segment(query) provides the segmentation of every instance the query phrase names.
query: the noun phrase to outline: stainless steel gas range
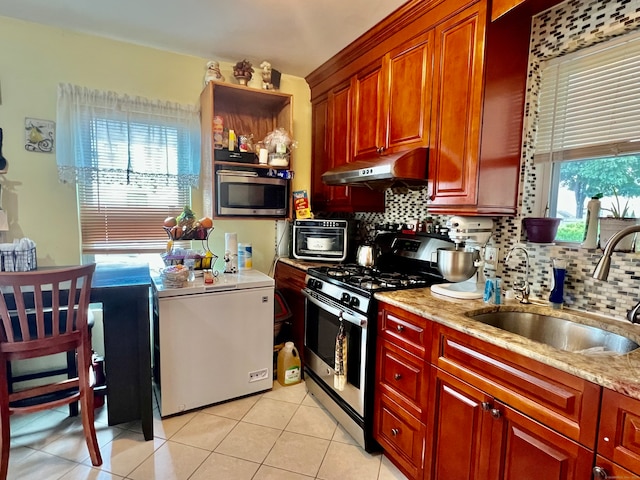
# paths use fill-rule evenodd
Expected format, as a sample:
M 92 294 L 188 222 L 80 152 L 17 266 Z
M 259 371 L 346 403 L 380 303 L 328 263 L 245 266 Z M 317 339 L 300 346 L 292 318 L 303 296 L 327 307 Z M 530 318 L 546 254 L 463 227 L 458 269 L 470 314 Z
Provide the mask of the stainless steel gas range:
M 375 369 L 377 302 L 373 296 L 377 292 L 430 286 L 445 281 L 437 269 L 436 254 L 438 248 L 452 246 L 448 239 L 425 234 L 408 235 L 385 233 L 376 237 L 376 246 L 381 252 L 372 268 L 349 264 L 308 268 L 303 294 L 305 298 L 305 372 L 308 389 L 341 424 L 361 446 L 370 452 L 378 448 L 373 438 L 373 393 Z

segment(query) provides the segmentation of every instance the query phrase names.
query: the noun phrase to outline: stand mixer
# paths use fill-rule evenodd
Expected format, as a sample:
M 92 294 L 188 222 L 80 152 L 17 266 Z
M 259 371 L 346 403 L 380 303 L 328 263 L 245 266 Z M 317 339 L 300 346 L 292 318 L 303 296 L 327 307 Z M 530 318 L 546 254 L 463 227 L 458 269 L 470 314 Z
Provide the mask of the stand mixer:
M 484 249 L 492 234 L 493 222 L 490 218 L 454 216 L 449 219 L 446 224 L 449 230 L 448 235 L 455 244 L 455 248 L 438 248 L 437 257 L 438 268 L 445 279 L 453 283 L 436 284 L 430 287 L 434 293 L 456 298 L 469 299 L 483 298 L 485 279 L 483 268 L 484 262 Z

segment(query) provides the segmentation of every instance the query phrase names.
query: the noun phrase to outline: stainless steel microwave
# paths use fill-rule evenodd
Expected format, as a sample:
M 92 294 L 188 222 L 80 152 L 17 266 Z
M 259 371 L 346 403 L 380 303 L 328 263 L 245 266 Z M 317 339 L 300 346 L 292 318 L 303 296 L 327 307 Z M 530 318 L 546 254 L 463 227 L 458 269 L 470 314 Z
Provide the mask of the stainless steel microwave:
M 222 169 L 216 171 L 216 216 L 284 217 L 288 217 L 289 205 L 289 180 L 277 177 L 267 176 L 266 172 L 250 170 L 230 170 Z

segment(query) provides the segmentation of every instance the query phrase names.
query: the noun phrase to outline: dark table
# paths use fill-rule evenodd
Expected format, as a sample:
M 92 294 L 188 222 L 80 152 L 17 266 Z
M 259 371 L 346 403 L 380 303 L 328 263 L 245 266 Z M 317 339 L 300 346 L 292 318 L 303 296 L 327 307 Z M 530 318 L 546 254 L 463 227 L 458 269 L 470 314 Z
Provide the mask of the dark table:
M 92 284 L 91 295 L 91 303 L 102 302 L 105 352 L 104 351 L 107 391 L 108 424 L 113 425 L 132 421 L 141 420 L 145 440 L 153 440 L 153 422 L 152 377 L 150 343 L 150 314 L 149 309 L 151 280 L 148 266 L 127 264 L 97 264 Z

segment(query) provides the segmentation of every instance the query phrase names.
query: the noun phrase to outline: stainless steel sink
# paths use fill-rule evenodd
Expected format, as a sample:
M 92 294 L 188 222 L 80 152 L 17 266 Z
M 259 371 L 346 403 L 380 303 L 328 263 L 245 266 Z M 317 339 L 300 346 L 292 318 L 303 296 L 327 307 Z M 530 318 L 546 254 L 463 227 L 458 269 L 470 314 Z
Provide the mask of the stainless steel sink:
M 637 343 L 626 337 L 595 327 L 586 325 L 561 318 L 537 313 L 520 311 L 496 311 L 487 313 L 468 313 L 467 316 L 475 320 L 550 346 L 564 351 L 596 354 L 606 352 L 622 354 L 630 352 L 640 347 Z

